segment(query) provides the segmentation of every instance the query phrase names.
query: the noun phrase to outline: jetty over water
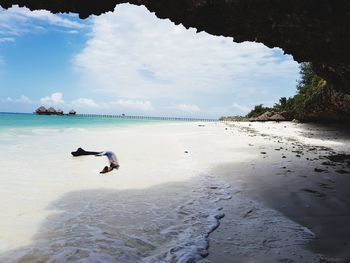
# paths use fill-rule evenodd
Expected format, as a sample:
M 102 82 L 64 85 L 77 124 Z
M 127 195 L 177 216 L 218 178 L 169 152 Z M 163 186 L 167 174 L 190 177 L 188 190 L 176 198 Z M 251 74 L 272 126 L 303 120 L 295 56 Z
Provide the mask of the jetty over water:
M 204 118 L 193 118 L 173 117 L 168 117 L 162 116 L 158 117 L 150 116 L 144 116 L 124 115 L 111 115 L 91 114 L 77 114 L 74 116 L 81 117 L 90 117 L 107 118 L 111 118 L 130 119 L 151 120 L 156 120 L 175 121 L 189 121 L 194 122 L 192 121 L 207 122 L 214 122 L 219 121 L 218 119 Z

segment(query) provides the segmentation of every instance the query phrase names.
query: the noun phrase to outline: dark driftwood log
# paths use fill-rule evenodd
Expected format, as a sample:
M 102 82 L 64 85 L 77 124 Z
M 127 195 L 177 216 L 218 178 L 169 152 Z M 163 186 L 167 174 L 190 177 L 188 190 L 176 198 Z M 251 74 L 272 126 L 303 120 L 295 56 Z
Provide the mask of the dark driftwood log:
M 84 149 L 80 148 L 78 148 L 77 151 L 73 152 L 70 153 L 75 157 L 87 155 L 96 155 L 101 153 L 103 152 L 101 152 L 85 151 Z

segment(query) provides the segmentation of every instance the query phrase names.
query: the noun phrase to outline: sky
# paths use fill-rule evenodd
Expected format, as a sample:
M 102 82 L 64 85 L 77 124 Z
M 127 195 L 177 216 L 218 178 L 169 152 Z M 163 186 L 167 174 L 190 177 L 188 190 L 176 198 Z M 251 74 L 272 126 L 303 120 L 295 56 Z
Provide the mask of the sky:
M 144 7 L 123 4 L 118 6 L 112 12 L 82 20 L 73 14 L 52 14 L 46 10 L 34 11 L 14 6 L 8 10 L 0 9 L 0 112 L 32 112 L 41 105 L 54 107 L 67 111 L 74 109 L 79 113 L 93 113 L 162 116 L 197 117 L 217 117 L 231 115 L 245 115 L 254 105 L 261 104 L 271 106 L 281 98 L 295 95 L 299 69 L 298 63 L 278 48 L 271 49 L 259 43 L 248 42 L 234 43 L 232 38 L 213 36 L 203 32 L 197 33 L 194 28 L 187 29 L 168 20 L 159 19 Z

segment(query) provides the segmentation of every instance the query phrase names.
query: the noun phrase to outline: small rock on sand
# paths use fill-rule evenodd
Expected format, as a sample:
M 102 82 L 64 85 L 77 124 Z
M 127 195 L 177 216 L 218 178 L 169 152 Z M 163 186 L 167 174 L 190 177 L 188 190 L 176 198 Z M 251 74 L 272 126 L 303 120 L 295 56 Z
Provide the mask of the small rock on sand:
M 316 168 L 314 168 L 314 171 L 317 172 L 326 172 L 327 170 Z

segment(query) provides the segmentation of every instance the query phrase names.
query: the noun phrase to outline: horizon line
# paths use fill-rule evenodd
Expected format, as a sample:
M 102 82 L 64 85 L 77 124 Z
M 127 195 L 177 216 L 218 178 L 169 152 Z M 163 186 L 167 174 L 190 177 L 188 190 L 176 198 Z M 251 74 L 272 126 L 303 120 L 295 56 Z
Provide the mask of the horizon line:
M 58 115 L 54 114 L 50 115 L 43 115 L 46 116 L 68 116 L 72 117 L 76 116 L 81 117 L 105 117 L 124 118 L 122 117 L 129 118 L 145 118 L 162 119 L 160 118 L 167 119 L 179 119 L 186 120 L 184 119 L 193 120 L 204 120 L 217 121 L 220 119 L 218 118 L 198 117 L 184 117 L 164 116 L 157 116 L 137 115 L 117 114 L 105 114 L 85 113 L 78 113 L 74 115 L 62 114 L 64 115 Z M 34 112 L 32 113 L 26 112 L 0 112 L 0 114 L 14 114 L 37 115 L 41 115 Z

